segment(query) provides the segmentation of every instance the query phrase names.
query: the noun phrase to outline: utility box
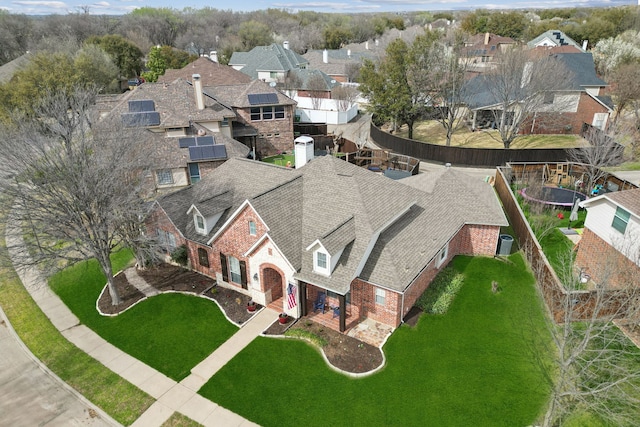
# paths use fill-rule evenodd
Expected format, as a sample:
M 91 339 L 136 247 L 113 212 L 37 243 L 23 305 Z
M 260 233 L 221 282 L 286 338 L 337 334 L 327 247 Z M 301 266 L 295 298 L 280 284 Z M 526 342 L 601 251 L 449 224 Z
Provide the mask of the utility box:
M 305 165 L 309 162 L 314 158 L 314 141 L 312 137 L 306 136 L 299 136 L 294 140 L 295 152 L 295 167 L 299 168 Z
M 514 240 L 512 236 L 504 234 L 499 235 L 498 251 L 498 255 L 510 255 L 513 243 Z

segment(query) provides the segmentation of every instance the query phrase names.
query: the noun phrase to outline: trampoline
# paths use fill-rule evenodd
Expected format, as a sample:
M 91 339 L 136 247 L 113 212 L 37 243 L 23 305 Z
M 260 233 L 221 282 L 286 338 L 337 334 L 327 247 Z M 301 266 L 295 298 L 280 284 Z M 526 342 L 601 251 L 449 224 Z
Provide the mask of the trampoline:
M 586 195 L 573 190 L 557 187 L 548 187 L 546 186 L 541 189 L 539 194 L 534 197 L 526 193 L 527 188 L 523 188 L 520 192 L 523 197 L 528 200 L 553 206 L 566 207 L 572 207 L 576 199 L 583 201 L 586 199 Z

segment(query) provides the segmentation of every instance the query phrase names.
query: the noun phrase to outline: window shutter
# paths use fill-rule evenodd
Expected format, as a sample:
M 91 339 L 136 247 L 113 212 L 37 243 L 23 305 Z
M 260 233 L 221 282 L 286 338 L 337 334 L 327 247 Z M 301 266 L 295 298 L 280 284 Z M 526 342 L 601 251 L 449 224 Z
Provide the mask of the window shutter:
M 241 284 L 244 289 L 247 289 L 247 278 L 246 267 L 246 263 L 245 261 L 241 261 L 239 262 L 240 266 L 241 280 Z
M 227 257 L 222 253 L 220 253 L 220 257 L 223 280 L 226 282 L 229 282 L 228 270 Z

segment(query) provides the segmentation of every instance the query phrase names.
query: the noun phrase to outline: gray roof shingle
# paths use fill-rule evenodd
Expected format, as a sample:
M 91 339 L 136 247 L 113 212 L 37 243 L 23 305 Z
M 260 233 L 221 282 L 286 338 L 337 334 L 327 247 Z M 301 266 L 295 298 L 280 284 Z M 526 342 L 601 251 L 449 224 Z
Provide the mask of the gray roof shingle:
M 191 187 L 165 196 L 158 201 L 185 237 L 203 243 L 207 242 L 245 201 L 249 201 L 267 225 L 270 237 L 297 271 L 296 278 L 342 294 L 348 292 L 352 280 L 357 276 L 382 286 L 399 291 L 404 290 L 441 248 L 466 224 L 507 225 L 506 219 L 492 189 L 488 184 L 471 180 L 461 172 L 448 170 L 440 174 L 429 192 L 420 189 L 422 180 L 416 179 L 407 184 L 389 179 L 330 156 L 316 158 L 300 169 L 289 169 L 248 160 L 233 159 L 216 169 L 212 174 Z M 207 237 L 196 234 L 192 219 L 185 214 L 193 202 L 228 190 L 230 205 Z M 344 248 L 337 265 L 329 277 L 314 272 L 312 250 L 305 250 L 318 239 L 332 254 Z

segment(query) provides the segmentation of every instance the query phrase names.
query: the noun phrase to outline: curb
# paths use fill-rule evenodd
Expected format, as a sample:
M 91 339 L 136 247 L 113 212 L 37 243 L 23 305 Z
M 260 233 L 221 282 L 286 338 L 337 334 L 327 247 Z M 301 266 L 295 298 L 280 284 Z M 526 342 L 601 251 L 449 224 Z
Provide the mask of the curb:
M 4 321 L 10 334 L 18 343 L 28 357 L 37 364 L 38 367 L 46 374 L 57 382 L 64 389 L 75 397 L 90 409 L 96 412 L 102 420 L 114 426 L 122 427 L 122 424 L 119 423 L 104 411 L 90 401 L 80 393 L 64 381 L 53 372 L 39 359 L 35 356 L 21 339 L 13 327 L 10 321 L 1 307 L 0 308 L 0 320 Z

